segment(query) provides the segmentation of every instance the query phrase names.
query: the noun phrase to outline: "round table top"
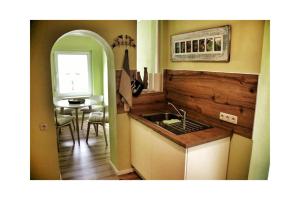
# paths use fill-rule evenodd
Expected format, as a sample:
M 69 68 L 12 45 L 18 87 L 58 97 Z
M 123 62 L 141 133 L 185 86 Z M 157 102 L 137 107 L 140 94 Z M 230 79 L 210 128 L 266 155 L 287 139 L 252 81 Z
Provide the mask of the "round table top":
M 53 104 L 58 107 L 71 108 L 78 108 L 87 107 L 92 105 L 96 105 L 98 103 L 94 100 L 89 99 L 85 99 L 85 102 L 81 104 L 71 104 L 67 101 L 69 100 L 64 99 L 66 100 L 59 100 Z

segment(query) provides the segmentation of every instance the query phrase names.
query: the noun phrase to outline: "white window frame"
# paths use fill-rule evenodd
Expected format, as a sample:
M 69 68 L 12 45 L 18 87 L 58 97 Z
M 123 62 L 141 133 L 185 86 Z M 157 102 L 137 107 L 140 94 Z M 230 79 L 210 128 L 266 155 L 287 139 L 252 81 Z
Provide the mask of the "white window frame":
M 89 51 L 55 51 L 54 54 L 55 73 L 55 88 L 57 96 L 60 97 L 66 98 L 67 97 L 88 97 L 92 96 L 93 87 L 92 82 L 92 73 L 91 56 L 91 52 Z M 74 55 L 87 55 L 88 61 L 88 73 L 89 79 L 88 77 L 89 83 L 89 91 L 85 93 L 64 93 L 60 93 L 59 87 L 59 83 L 58 64 L 58 59 L 57 59 L 59 54 Z

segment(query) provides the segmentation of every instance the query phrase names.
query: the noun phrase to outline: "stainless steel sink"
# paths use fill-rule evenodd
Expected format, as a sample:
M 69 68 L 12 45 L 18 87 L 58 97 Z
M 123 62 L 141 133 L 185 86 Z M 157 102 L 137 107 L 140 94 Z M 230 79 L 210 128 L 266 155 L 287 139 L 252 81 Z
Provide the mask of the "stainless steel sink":
M 181 118 L 180 116 L 172 113 L 154 113 L 156 114 L 151 114 L 143 115 L 144 118 L 160 126 L 177 135 L 179 135 L 192 132 L 204 130 L 209 128 L 213 128 L 211 126 L 204 124 L 188 119 L 186 119 L 186 126 L 184 129 L 183 125 Z M 163 120 L 170 120 L 172 119 L 177 119 L 181 120 L 180 122 L 173 123 L 171 124 L 167 124 L 163 123 Z

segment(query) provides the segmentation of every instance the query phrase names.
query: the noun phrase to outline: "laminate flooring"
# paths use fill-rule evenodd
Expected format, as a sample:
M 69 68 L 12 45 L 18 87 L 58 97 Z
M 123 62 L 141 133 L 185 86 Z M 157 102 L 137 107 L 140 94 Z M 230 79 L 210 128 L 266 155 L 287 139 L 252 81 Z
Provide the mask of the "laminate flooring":
M 91 126 L 90 135 L 88 145 L 85 140 L 87 124 L 85 122 L 84 125 L 83 130 L 80 130 L 80 146 L 78 145 L 77 136 L 74 130 L 75 145 L 73 145 L 70 132 L 68 127 L 62 128 L 62 132 L 60 136 L 60 143 L 59 162 L 60 166 L 61 176 L 63 180 L 119 180 L 118 176 L 115 173 L 109 162 L 110 158 L 109 135 L 108 126 L 106 126 L 106 130 L 108 141 L 108 146 L 105 145 L 105 141 L 102 126 L 99 126 L 98 136 L 96 136 L 95 131 L 93 126 Z
M 119 180 L 142 180 L 142 179 L 137 173 L 133 172 L 130 173 L 118 176 Z

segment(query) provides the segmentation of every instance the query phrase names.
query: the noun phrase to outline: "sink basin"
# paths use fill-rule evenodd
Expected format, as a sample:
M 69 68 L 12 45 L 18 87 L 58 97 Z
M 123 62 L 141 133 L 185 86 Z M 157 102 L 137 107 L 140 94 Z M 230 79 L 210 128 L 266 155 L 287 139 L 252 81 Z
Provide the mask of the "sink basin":
M 205 124 L 200 123 L 189 119 L 187 117 L 186 122 L 186 126 L 184 130 L 183 125 L 183 124 L 180 116 L 172 113 L 157 113 L 155 114 L 151 114 L 143 115 L 144 118 L 160 126 L 177 135 L 180 135 L 192 132 L 204 130 L 212 127 Z M 171 124 L 167 124 L 163 123 L 163 120 L 170 120 L 172 119 L 179 119 L 180 121 L 181 122 L 176 122 Z
M 182 118 L 178 115 L 171 113 L 154 113 L 156 114 L 151 114 L 143 115 L 144 118 L 149 119 L 147 120 L 157 123 L 155 122 L 160 122 L 164 120 L 176 119 L 180 119 Z

